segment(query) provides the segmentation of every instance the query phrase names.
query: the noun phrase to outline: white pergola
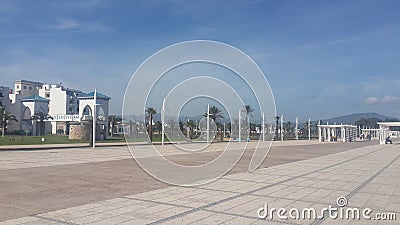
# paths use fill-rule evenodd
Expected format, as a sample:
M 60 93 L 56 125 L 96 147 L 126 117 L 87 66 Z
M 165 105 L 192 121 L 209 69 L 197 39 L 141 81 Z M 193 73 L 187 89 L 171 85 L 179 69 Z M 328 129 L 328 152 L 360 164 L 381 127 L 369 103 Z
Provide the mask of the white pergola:
M 362 135 L 363 133 L 366 137 L 367 134 L 371 135 L 372 138 L 376 138 L 380 135 L 379 134 L 380 129 L 372 128 L 360 128 Z
M 341 138 L 343 142 L 349 142 L 355 140 L 357 135 L 357 126 L 351 125 L 332 125 L 326 124 L 328 125 L 318 125 L 319 142 L 323 142 L 321 141 L 326 140 L 329 142 L 331 141 L 331 137 L 337 137 L 338 139 L 338 134 L 339 134 L 337 130 L 340 129 L 340 138 Z
M 378 122 L 379 128 L 379 140 L 380 144 L 385 144 L 385 142 L 386 138 L 390 136 L 390 127 L 400 127 L 400 122 Z

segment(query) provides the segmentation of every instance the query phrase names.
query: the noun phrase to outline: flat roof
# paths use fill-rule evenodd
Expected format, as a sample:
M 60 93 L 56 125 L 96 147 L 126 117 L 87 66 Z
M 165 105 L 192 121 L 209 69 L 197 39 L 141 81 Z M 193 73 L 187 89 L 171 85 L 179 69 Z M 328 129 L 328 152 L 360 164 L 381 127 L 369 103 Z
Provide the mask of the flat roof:
M 400 122 L 378 122 L 377 124 L 381 126 L 391 127 L 394 126 L 400 126 Z
M 24 80 L 16 80 L 15 83 L 19 82 L 22 83 L 28 83 L 36 85 L 43 85 L 43 83 L 34 81 Z
M 345 124 L 341 125 L 331 125 L 327 124 L 329 125 L 317 125 L 318 127 L 329 128 L 338 128 L 347 127 L 351 127 L 355 128 L 358 126 Z

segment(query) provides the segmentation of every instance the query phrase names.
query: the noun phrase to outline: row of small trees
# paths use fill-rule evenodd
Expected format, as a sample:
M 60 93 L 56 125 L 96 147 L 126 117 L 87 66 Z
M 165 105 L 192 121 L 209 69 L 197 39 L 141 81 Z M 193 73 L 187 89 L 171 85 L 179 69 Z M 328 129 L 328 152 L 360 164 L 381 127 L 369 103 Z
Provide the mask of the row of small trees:
M 9 112 L 7 112 L 4 106 L 0 106 L 0 122 L 2 129 L 2 137 L 4 137 L 4 135 L 7 131 L 7 125 L 11 122 L 13 121 L 18 122 L 18 121 L 17 117 Z M 34 115 L 30 117 L 30 120 L 34 121 L 38 121 L 39 129 L 38 128 L 39 133 L 39 137 L 45 134 L 45 121 L 53 118 L 49 115 L 42 112 L 35 112 Z
M 203 115 L 203 117 L 208 117 L 207 113 L 209 113 L 209 117 L 215 122 L 220 129 L 220 136 L 221 142 L 223 138 L 223 134 L 221 130 L 222 126 L 221 119 L 225 118 L 224 117 L 224 114 L 222 110 L 216 106 L 212 106 L 209 108 L 209 112 L 206 111 Z M 189 139 L 193 139 L 193 131 L 196 127 L 196 123 L 192 120 L 188 120 L 188 121 L 182 124 L 185 128 L 186 127 L 189 133 L 188 134 Z M 158 113 L 157 112 L 156 109 L 152 107 L 148 107 L 146 110 L 148 121 L 152 124 L 154 114 Z M 244 107 L 246 119 L 248 122 L 249 117 L 254 111 L 254 109 L 249 105 L 245 105 Z M 151 124 L 148 128 L 149 137 L 151 142 L 153 141 L 153 127 Z M 158 124 L 161 125 L 161 122 L 157 121 Z

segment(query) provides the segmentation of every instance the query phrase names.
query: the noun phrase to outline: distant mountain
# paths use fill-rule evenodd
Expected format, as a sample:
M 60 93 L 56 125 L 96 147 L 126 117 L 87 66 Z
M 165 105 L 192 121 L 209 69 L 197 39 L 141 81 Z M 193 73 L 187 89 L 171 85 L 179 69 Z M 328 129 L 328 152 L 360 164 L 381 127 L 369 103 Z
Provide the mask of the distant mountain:
M 392 117 L 385 116 L 377 113 L 358 113 L 354 114 L 336 117 L 329 119 L 328 119 L 322 121 L 327 121 L 331 124 L 335 123 L 340 124 L 355 124 L 355 122 L 363 118 L 367 119 L 368 118 L 376 118 L 383 121 L 387 120 L 394 121 L 398 121 L 399 119 Z

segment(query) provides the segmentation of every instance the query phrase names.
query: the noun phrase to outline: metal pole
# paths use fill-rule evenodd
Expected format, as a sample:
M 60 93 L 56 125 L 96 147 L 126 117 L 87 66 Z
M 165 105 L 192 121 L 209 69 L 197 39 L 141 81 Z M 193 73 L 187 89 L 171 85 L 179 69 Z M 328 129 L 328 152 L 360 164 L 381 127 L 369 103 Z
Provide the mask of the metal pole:
M 308 132 L 309 140 L 311 140 L 311 121 L 309 117 L 308 126 Z
M 263 111 L 262 118 L 262 136 L 264 142 L 265 140 L 265 115 Z
M 5 109 L 4 112 L 2 116 L 3 117 L 2 120 L 3 124 L 2 125 L 2 136 L 4 139 L 5 131 L 5 126 L 6 128 L 5 123 L 6 119 L 5 121 L 5 114 L 4 116 L 5 112 Z
M 295 132 L 296 140 L 298 140 L 298 123 L 299 125 L 298 120 L 298 115 L 296 118 L 296 125 L 295 130 L 296 128 Z
M 187 119 L 186 130 L 186 135 L 187 139 L 190 139 L 189 135 L 190 131 L 189 124 L 189 118 Z
M 164 113 L 165 115 L 165 99 L 164 97 L 162 104 L 161 118 L 162 122 L 161 120 L 162 124 L 162 145 L 164 145 L 165 139 L 165 120 L 164 115 L 165 117 Z
M 95 148 L 95 143 L 96 145 L 95 141 L 96 135 L 96 110 L 97 96 L 97 92 L 95 88 L 94 92 L 94 96 L 93 113 L 92 117 L 93 119 L 93 140 L 92 147 Z
M 240 122 L 241 118 L 241 109 L 239 109 L 239 116 L 238 123 L 238 127 L 239 131 L 238 129 L 239 142 L 241 142 L 241 120 Z
M 280 128 L 281 134 L 281 141 L 285 140 L 284 139 L 284 131 L 283 133 L 284 127 L 284 121 L 283 117 L 284 118 L 282 113 L 281 120 L 281 130 Z
M 208 126 L 210 126 L 209 121 L 210 123 L 210 115 L 209 113 L 210 107 L 208 103 L 207 110 L 207 133 L 206 131 L 207 137 L 207 143 L 209 143 L 209 131 L 210 127 Z
M 225 139 L 226 129 L 226 125 L 224 121 L 223 132 L 224 132 L 223 136 Z

